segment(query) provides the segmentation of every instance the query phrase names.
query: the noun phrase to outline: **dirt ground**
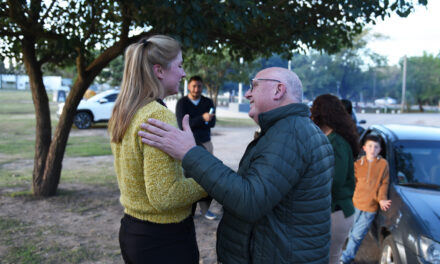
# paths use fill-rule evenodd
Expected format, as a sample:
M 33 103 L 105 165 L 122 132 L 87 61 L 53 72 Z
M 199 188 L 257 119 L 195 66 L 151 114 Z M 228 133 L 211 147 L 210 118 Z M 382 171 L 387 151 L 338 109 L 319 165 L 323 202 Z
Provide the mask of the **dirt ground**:
M 122 263 L 118 241 L 118 232 L 123 211 L 122 207 L 119 203 L 119 191 L 117 185 L 91 185 L 79 183 L 65 183 L 61 182 L 58 189 L 58 196 L 47 198 L 35 198 L 29 195 L 9 195 L 13 193 L 27 192 L 30 186 L 0 188 L 0 230 L 5 231 L 0 236 L 0 263 L 15 263 L 19 259 L 25 263 Z M 239 129 L 229 128 L 224 128 L 213 131 L 213 143 L 218 146 L 215 151 L 220 154 L 230 153 L 221 157 L 226 164 L 235 170 L 238 166 L 238 162 L 246 145 L 253 134 L 254 128 Z M 222 212 L 221 206 L 214 200 L 211 206 L 210 210 L 220 216 L 215 220 L 208 220 L 202 217 L 198 207 L 195 217 L 196 231 L 200 254 L 200 263 L 207 264 L 216 263 L 215 243 L 216 231 Z M 98 156 L 94 157 L 63 158 L 63 169 L 67 170 L 79 167 L 90 167 L 94 164 L 113 166 L 113 156 Z M 20 160 L 13 163 L 7 163 L 2 165 L 4 169 L 13 171 L 17 168 L 33 168 L 33 160 Z M 72 130 L 71 136 L 98 135 L 107 137 L 106 129 L 99 128 L 86 130 Z M 27 253 L 28 258 L 17 257 Z M 7 160 L 5 155 L 1 160 Z
M 22 187 L 0 188 L 0 247 L 0 263 L 16 263 L 13 256 L 20 256 L 24 263 L 122 263 L 119 249 L 118 238 L 119 223 L 124 211 L 118 202 L 119 192 L 116 185 L 95 185 L 61 182 L 59 186 L 59 194 L 54 197 L 42 199 L 26 195 L 13 196 L 8 194 L 15 192 L 28 190 L 30 186 Z M 215 128 L 213 134 L 214 152 L 224 163 L 232 168 L 237 169 L 239 160 L 252 137 L 256 127 L 248 128 Z M 207 264 L 216 263 L 215 245 L 216 231 L 219 219 L 211 221 L 204 219 L 197 210 L 195 218 L 197 237 L 200 253 L 200 263 Z M 97 163 L 112 166 L 112 156 L 102 156 L 90 158 L 64 158 L 63 168 L 67 169 L 80 166 L 92 166 Z M 368 236 L 359 253 L 355 263 L 377 263 L 378 251 L 377 247 Z M 91 129 L 81 131 L 73 130 L 71 136 L 89 134 L 108 136 L 104 129 Z M 1 165 L 12 169 L 16 167 L 27 167 L 32 168 L 32 160 L 23 160 L 19 162 Z M 434 121 L 417 120 L 413 122 L 440 126 L 440 119 L 434 115 Z M 210 209 L 215 213 L 221 216 L 221 206 L 214 201 Z M 373 116 L 364 115 L 360 118 L 368 118 L 368 124 L 381 123 L 373 120 Z

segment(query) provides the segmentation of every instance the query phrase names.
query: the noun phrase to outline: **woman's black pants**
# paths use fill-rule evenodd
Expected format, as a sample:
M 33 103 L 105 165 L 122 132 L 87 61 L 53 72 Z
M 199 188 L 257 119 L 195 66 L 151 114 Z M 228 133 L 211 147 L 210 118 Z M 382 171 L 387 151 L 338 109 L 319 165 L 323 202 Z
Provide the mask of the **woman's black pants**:
M 165 224 L 159 224 L 141 220 L 125 214 L 121 221 L 121 225 L 119 235 L 119 240 L 123 259 L 125 263 L 134 264 L 142 263 L 161 264 L 172 264 L 176 263 L 189 264 L 199 264 L 199 253 L 197 244 L 193 219 L 191 216 L 179 223 Z

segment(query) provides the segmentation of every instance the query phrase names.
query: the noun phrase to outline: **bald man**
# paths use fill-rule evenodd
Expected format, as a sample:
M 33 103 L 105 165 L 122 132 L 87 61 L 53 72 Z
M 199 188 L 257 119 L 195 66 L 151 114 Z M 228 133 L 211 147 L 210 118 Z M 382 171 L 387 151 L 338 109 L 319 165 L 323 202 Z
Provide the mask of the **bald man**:
M 148 123 L 140 126 L 149 132 L 139 131 L 143 142 L 160 149 L 180 160 L 185 171 L 224 207 L 224 214 L 217 230 L 217 256 L 220 263 L 234 264 L 252 263 L 256 264 L 279 263 L 328 263 L 330 236 L 331 197 L 330 197 L 334 160 L 332 148 L 324 134 L 310 120 L 308 107 L 302 103 L 302 85 L 296 74 L 284 68 L 267 68 L 257 73 L 245 95 L 250 102 L 249 116 L 261 127 L 261 134 L 248 145 L 237 172 L 229 168 L 203 148 L 196 146 L 186 116 L 183 121 L 184 131 L 152 119 Z

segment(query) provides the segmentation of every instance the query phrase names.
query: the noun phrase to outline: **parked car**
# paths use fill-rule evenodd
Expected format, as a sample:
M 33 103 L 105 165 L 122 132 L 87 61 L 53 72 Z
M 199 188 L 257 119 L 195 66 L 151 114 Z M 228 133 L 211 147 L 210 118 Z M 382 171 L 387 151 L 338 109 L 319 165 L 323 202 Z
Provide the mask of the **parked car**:
M 385 98 L 381 98 L 374 100 L 375 105 L 383 105 L 381 106 L 389 105 L 393 105 L 397 104 L 397 100 L 393 98 L 389 97 L 383 97 Z
M 362 136 L 361 141 L 369 134 L 373 133 L 380 136 L 383 140 L 381 155 L 388 160 L 390 173 L 389 197 L 392 201 L 391 208 L 387 212 L 380 211 L 377 215 L 369 233 L 375 238 L 381 249 L 380 263 L 440 263 L 440 128 L 403 125 L 375 125 L 368 128 Z
M 77 128 L 81 129 L 85 129 L 90 128 L 93 123 L 106 122 L 110 119 L 112 112 L 113 107 L 120 90 L 112 89 L 100 93 L 92 97 L 87 100 L 83 99 L 78 106 L 73 122 Z M 57 115 L 60 116 L 64 107 L 64 103 L 60 103 L 58 106 Z
M 365 124 L 367 123 L 366 120 L 362 119 L 363 120 L 358 120 L 354 109 L 353 110 L 351 114 L 352 118 L 352 120 L 355 122 L 357 131 L 359 136 L 361 136 L 365 130 L 361 125 L 361 124 Z

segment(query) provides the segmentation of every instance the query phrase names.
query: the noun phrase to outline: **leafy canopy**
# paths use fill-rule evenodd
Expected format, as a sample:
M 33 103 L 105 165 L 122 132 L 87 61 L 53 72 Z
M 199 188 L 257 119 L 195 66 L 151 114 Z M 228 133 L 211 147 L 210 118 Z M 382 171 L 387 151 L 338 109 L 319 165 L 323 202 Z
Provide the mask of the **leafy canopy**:
M 366 24 L 384 18 L 394 12 L 406 17 L 414 7 L 413 0 L 378 1 L 314 1 L 300 0 L 296 1 L 204 0 L 182 1 L 140 0 L 113 1 L 109 0 L 86 0 L 40 1 L 11 0 L 0 3 L 0 33 L 2 44 L 0 50 L 0 57 L 15 57 L 21 60 L 21 38 L 31 35 L 36 41 L 38 56 L 41 63 L 50 62 L 56 65 L 73 64 L 78 53 L 84 53 L 85 65 L 93 60 L 92 50 L 104 51 L 126 36 L 126 32 L 145 32 L 169 34 L 179 39 L 185 47 L 212 52 L 220 51 L 227 46 L 232 56 L 239 56 L 249 59 L 259 55 L 268 57 L 273 53 L 286 55 L 308 48 L 327 51 L 331 53 L 338 51 L 341 47 L 350 45 L 354 36 L 360 33 Z M 418 3 L 426 5 L 427 0 L 418 0 Z M 124 22 L 128 22 L 128 27 L 124 27 Z

